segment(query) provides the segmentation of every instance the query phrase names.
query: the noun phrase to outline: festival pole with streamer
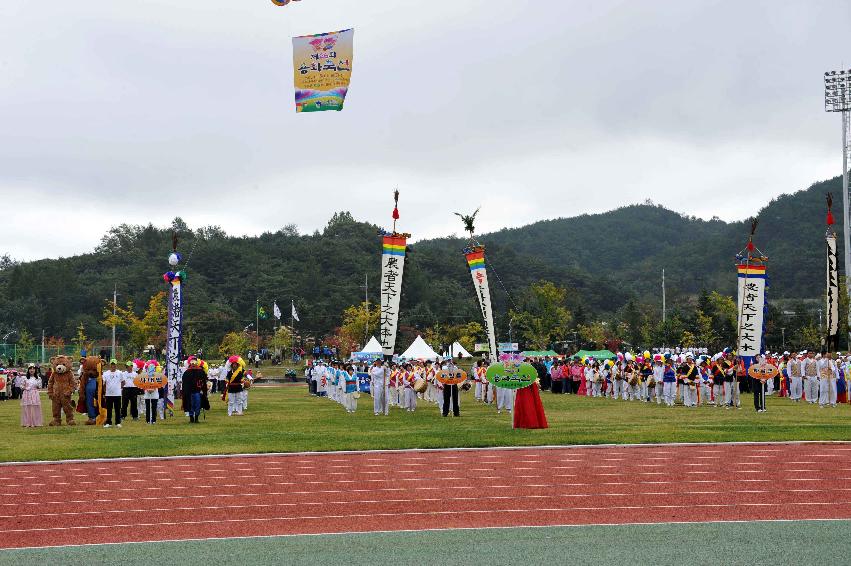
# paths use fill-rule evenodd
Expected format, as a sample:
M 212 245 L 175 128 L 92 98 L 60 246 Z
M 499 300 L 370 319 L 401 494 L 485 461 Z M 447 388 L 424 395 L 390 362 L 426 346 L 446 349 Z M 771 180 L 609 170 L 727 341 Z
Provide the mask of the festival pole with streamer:
M 182 270 L 177 270 L 183 256 L 177 251 L 178 238 L 176 232 L 172 232 L 172 252 L 168 258 L 168 264 L 177 271 L 168 271 L 163 276 L 164 281 L 169 285 L 168 306 L 168 317 L 166 337 L 166 355 L 165 374 L 168 380 L 168 390 L 166 404 L 171 411 L 174 407 L 174 389 L 179 376 L 180 358 L 182 347 L 182 330 L 183 306 L 182 285 L 186 280 L 186 272 Z
M 833 229 L 834 219 L 832 212 L 832 194 L 828 192 L 826 196 L 827 210 L 826 222 L 827 226 L 825 237 L 826 241 L 826 302 L 827 324 L 827 334 L 825 343 L 828 351 L 837 351 L 839 347 L 838 341 L 839 325 L 839 291 L 837 245 L 837 238 Z
M 398 207 L 399 191 L 394 189 L 393 229 L 390 233 L 380 229 L 379 234 L 382 238 L 382 250 L 381 263 L 382 267 L 380 291 L 380 320 L 379 339 L 385 359 L 391 359 L 394 353 L 397 334 L 399 314 L 399 305 L 401 296 L 403 276 L 407 247 L 407 240 L 412 236 L 407 233 L 400 233 L 396 231 L 397 222 L 400 217 Z
M 750 233 L 746 247 L 736 255 L 738 287 L 738 309 L 737 350 L 736 354 L 743 364 L 746 377 L 748 371 L 756 356 L 762 353 L 764 348 L 764 325 L 767 306 L 765 293 L 767 286 L 766 263 L 768 259 L 753 243 L 753 239 L 758 223 L 757 218 L 752 218 Z
M 476 295 L 478 299 L 488 337 L 489 356 L 491 363 L 499 362 L 496 339 L 485 259 L 485 247 L 478 242 L 474 235 L 475 230 L 474 222 L 479 210 L 478 208 L 472 215 L 464 215 L 456 212 L 455 214 L 460 217 L 464 225 L 464 229 L 470 234 L 470 244 L 463 250 L 472 278 Z

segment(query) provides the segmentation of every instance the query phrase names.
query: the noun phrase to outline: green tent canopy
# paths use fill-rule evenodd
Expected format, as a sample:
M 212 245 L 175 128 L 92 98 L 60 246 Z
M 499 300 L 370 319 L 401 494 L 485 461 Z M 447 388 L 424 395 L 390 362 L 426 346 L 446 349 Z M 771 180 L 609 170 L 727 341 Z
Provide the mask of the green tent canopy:
M 555 351 L 551 350 L 544 351 L 524 351 L 520 353 L 527 358 L 533 357 L 540 358 L 548 356 L 552 357 L 556 357 L 559 355 Z
M 598 360 L 615 359 L 617 355 L 607 349 L 605 350 L 590 351 L 588 350 L 581 350 L 572 355 L 580 357 L 578 358 L 587 357 L 592 357 Z

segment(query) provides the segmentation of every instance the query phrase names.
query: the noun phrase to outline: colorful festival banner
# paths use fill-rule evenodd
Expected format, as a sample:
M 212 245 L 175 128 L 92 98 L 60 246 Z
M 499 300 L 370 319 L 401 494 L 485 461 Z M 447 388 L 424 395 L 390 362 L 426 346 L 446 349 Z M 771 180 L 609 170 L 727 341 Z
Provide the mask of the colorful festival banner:
M 765 300 L 766 270 L 765 265 L 739 264 L 737 268 L 738 272 L 738 355 L 748 357 L 756 356 L 761 353 L 763 330 Z
M 353 56 L 353 29 L 293 38 L 293 57 L 296 112 L 311 112 L 333 110 L 342 111 L 350 80 Z
M 495 356 L 498 351 L 497 347 L 488 282 L 484 258 L 485 249 L 484 246 L 475 246 L 464 251 L 465 255 L 471 274 L 485 325 L 488 335 L 489 351 Z
M 380 294 L 381 300 L 379 341 L 385 356 L 392 356 L 394 352 L 398 325 L 399 308 L 406 251 L 406 236 L 395 235 L 383 235 L 382 268 Z

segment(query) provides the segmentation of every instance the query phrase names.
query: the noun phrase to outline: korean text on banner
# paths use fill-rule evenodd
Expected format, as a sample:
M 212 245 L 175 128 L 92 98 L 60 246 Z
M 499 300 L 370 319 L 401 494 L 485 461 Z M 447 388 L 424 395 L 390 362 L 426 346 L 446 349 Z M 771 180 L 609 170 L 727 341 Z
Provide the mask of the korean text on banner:
M 834 336 L 838 334 L 839 330 L 839 292 L 838 275 L 837 252 L 837 242 L 835 234 L 829 234 L 826 239 L 827 243 L 827 315 L 827 327 L 829 336 Z
M 755 356 L 761 353 L 763 330 L 766 274 L 764 265 L 743 265 L 737 265 L 738 273 L 738 355 L 746 357 Z
M 380 323 L 379 340 L 381 344 L 383 353 L 388 356 L 394 353 L 398 324 L 399 311 L 406 247 L 406 238 L 397 236 L 383 236 L 382 269 L 380 291 Z
M 180 278 L 171 282 L 171 290 L 169 298 L 168 313 L 166 360 L 166 375 L 171 379 L 175 379 L 179 376 L 180 354 L 182 347 L 182 288 Z
M 488 335 L 489 351 L 495 356 L 498 351 L 496 341 L 491 302 L 487 275 L 484 258 L 484 247 L 474 249 L 465 255 L 470 270 L 485 325 Z
M 343 107 L 351 76 L 353 53 L 353 29 L 293 38 L 293 57 L 296 112 L 311 112 L 331 110 L 340 111 Z

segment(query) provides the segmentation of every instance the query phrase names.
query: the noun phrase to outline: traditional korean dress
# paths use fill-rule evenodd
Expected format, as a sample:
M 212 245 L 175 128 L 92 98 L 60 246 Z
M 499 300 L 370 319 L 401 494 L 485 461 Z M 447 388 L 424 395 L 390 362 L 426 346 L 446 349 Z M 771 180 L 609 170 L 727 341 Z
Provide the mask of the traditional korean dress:
M 39 392 L 40 378 L 33 376 L 25 379 L 23 383 L 21 402 L 21 426 L 26 427 L 39 427 L 43 425 L 41 404 Z

